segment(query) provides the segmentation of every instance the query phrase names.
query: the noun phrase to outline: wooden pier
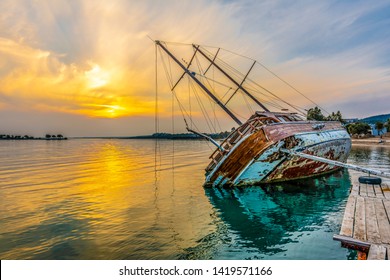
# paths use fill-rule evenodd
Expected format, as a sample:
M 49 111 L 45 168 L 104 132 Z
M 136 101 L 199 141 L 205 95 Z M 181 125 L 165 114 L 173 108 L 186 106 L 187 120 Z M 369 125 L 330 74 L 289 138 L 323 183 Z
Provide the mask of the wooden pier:
M 342 246 L 348 248 L 358 250 L 358 259 L 381 260 L 390 259 L 390 188 L 388 184 L 375 185 L 358 183 L 353 185 L 346 206 L 341 228 L 339 235 L 334 235 L 333 239 L 341 242 Z

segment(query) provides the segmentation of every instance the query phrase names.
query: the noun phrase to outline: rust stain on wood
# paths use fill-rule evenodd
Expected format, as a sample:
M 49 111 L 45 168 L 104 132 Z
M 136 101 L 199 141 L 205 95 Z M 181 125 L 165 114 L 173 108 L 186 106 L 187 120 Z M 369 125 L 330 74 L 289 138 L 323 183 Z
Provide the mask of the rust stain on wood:
M 260 129 L 252 134 L 242 142 L 233 145 L 233 150 L 226 158 L 218 149 L 211 155 L 212 161 L 206 169 L 206 172 L 212 172 L 214 168 L 217 168 L 208 180 L 210 184 L 217 180 L 228 184 L 233 182 L 248 165 L 251 161 L 259 157 L 261 153 L 274 144 L 283 140 L 288 148 L 292 148 L 300 144 L 301 139 L 295 138 L 294 135 L 301 133 L 313 132 L 312 122 L 302 122 L 298 123 L 276 123 L 269 125 L 265 125 Z M 294 179 L 307 177 L 316 174 L 328 172 L 339 167 L 330 167 L 328 164 L 299 158 L 289 160 L 271 173 L 265 181 L 274 181 Z M 344 129 L 339 122 L 327 122 L 325 130 L 335 130 Z M 274 153 L 264 161 L 272 162 L 280 158 L 279 153 Z M 335 151 L 330 149 L 324 156 L 330 159 L 335 159 Z M 215 166 L 222 160 L 224 161 L 217 167 Z M 232 139 L 229 139 L 230 143 L 236 134 L 233 133 Z M 322 133 L 320 131 L 312 133 Z M 236 145 L 240 146 L 234 147 Z
M 256 132 L 251 135 L 233 151 L 225 161 L 221 165 L 216 173 L 211 177 L 211 181 L 216 180 L 221 175 L 232 180 L 238 175 L 247 164 L 261 152 L 272 143 L 268 142 L 264 134 L 263 130 L 259 130 L 261 131 Z

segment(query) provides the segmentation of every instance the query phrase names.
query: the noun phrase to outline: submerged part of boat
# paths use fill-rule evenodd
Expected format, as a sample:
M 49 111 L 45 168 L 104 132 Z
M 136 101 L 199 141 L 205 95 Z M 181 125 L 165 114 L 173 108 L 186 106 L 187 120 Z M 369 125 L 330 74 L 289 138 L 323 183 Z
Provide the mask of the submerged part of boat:
M 293 156 L 281 151 L 286 149 L 332 160 L 346 162 L 351 148 L 351 138 L 341 123 L 337 121 L 307 121 L 302 117 L 303 111 L 276 96 L 271 92 L 260 86 L 269 95 L 302 113 L 271 112 L 249 89 L 253 89 L 253 86 L 246 88 L 243 85 L 256 62 L 255 60 L 246 74 L 242 76 L 242 82 L 236 81 L 235 76 L 228 73 L 225 69 L 229 69 L 230 65 L 224 69 L 221 65 L 217 63 L 218 50 L 215 55 L 208 54 L 200 45 L 192 45 L 194 52 L 188 64 L 184 59 L 178 59 L 169 51 L 164 42 L 156 41 L 156 46 L 160 47 L 184 72 L 171 89 L 173 93 L 176 86 L 186 74 L 206 93 L 207 97 L 221 107 L 230 118 L 238 125 L 221 144 L 211 141 L 218 148 L 210 155 L 211 163 L 207 166 L 205 186 L 239 185 L 263 183 L 269 183 L 299 179 L 316 176 L 336 170 L 338 166 L 294 155 Z M 235 88 L 234 92 L 226 101 L 216 95 L 213 87 L 208 86 L 201 81 L 211 67 L 220 72 L 233 86 L 229 89 Z M 240 92 L 254 102 L 261 110 L 254 113 L 247 121 L 243 122 L 227 105 L 237 92 Z M 201 69 L 197 72 L 191 69 L 192 63 L 198 53 L 209 64 L 205 71 Z M 191 133 L 195 131 L 186 127 Z

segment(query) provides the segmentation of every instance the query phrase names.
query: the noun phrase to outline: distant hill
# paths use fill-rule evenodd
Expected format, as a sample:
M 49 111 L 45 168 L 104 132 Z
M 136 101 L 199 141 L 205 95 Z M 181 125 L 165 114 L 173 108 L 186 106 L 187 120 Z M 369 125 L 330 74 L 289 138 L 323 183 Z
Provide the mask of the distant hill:
M 382 114 L 384 115 L 369 116 L 371 117 L 364 118 L 359 120 L 359 121 L 371 124 L 375 124 L 376 122 L 380 122 L 384 123 L 385 122 L 389 119 L 390 119 L 390 114 Z

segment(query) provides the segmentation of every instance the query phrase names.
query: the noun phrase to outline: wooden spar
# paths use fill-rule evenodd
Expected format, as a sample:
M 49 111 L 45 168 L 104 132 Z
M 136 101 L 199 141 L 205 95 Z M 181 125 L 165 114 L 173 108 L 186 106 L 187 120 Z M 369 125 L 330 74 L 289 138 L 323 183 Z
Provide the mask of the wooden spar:
M 172 88 L 171 91 L 173 91 L 179 83 L 186 73 L 187 72 L 184 72 Z M 194 59 L 197 52 L 197 51 L 196 49 L 191 59 L 186 68 L 188 69 L 186 70 L 188 70 L 192 63 L 193 59 Z
M 387 173 L 383 171 L 375 170 L 362 167 L 354 165 L 328 159 L 296 151 L 287 149 L 280 149 L 281 152 L 296 156 L 297 156 L 309 159 L 316 161 L 323 162 L 332 165 L 346 168 L 351 169 L 362 172 L 379 176 L 383 177 L 390 178 L 390 173 Z
M 219 149 L 223 152 L 227 151 L 213 139 L 210 137 L 204 134 L 193 130 L 188 128 L 187 126 L 187 131 L 191 132 L 204 138 L 208 140 L 212 143 Z
M 370 248 L 371 244 L 372 243 L 367 242 L 352 238 L 347 236 L 339 235 L 334 234 L 333 237 L 334 240 L 343 242 L 360 247 L 364 248 L 368 250 Z
M 204 71 L 203 75 L 205 75 L 209 69 L 210 69 L 213 64 L 214 63 L 210 63 L 210 64 L 206 70 Z M 220 49 L 219 47 L 212 61 L 214 62 L 217 57 L 218 54 L 220 50 Z
M 254 62 L 247 73 L 244 78 L 241 82 L 239 87 L 237 87 L 233 94 L 230 97 L 225 103 L 226 106 L 227 104 L 242 86 L 247 77 L 253 68 L 256 63 L 256 61 L 254 61 Z
M 241 85 L 236 81 L 220 67 L 214 62 L 216 61 L 211 60 L 204 52 L 199 49 L 200 46 L 193 45 L 195 49 L 196 47 L 201 55 L 202 54 L 212 65 L 213 65 L 230 80 L 240 89 L 252 99 L 253 101 L 267 112 L 270 112 L 270 110 L 268 109 L 258 100 L 251 94 Z
M 189 76 L 207 93 L 228 115 L 239 125 L 242 125 L 242 123 L 225 105 L 212 93 L 194 76 L 177 58 L 166 48 L 162 45 L 160 41 L 155 41 L 155 43 L 163 49 Z

